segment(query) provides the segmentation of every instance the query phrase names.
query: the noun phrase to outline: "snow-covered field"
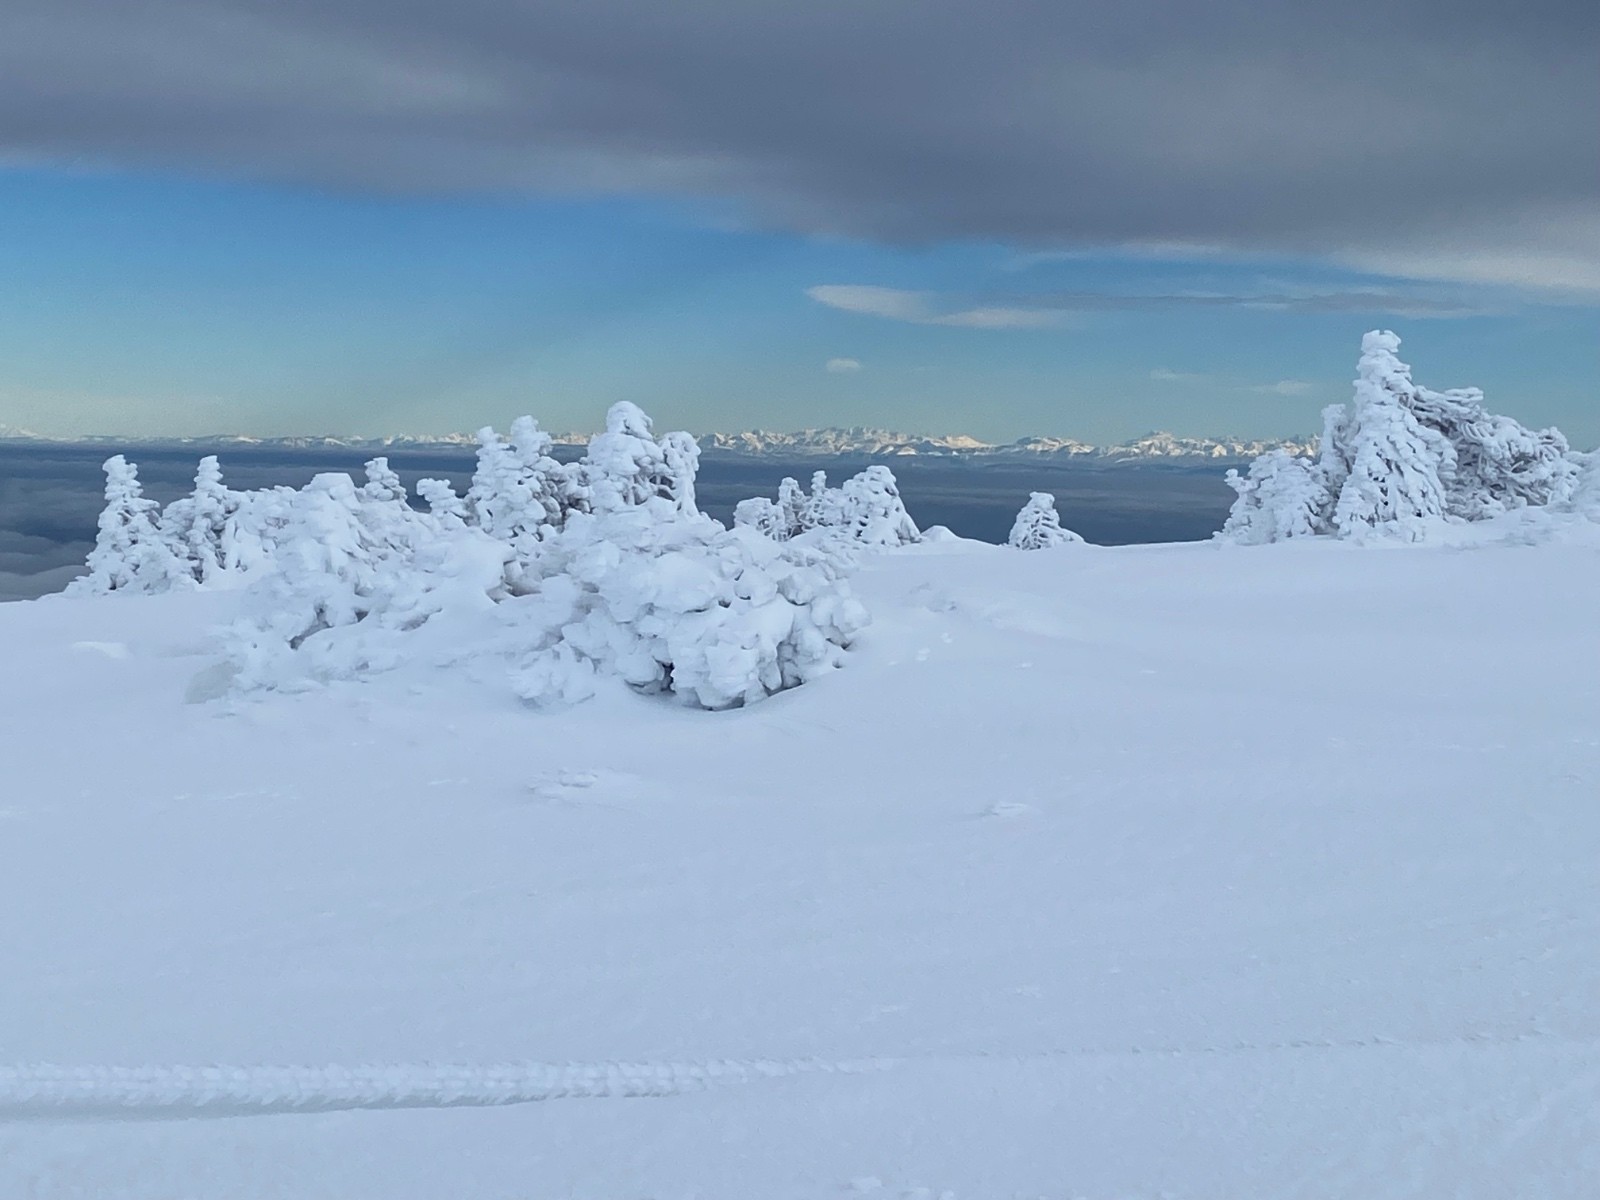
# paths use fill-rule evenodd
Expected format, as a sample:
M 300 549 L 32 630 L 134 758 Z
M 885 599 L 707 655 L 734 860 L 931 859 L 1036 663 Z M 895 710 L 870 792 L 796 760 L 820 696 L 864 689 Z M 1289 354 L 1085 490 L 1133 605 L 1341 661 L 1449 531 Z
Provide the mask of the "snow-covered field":
M 875 616 L 843 670 L 745 709 L 711 713 L 617 691 L 562 712 L 530 712 L 499 673 L 475 678 L 417 668 L 291 696 L 193 702 L 236 591 L 0 604 L 5 782 L 0 808 L 0 1196 L 795 1200 L 858 1195 L 895 1198 L 1587 1197 L 1600 1194 L 1600 703 L 1593 597 L 1600 593 L 1600 528 L 1575 517 L 1540 545 L 1518 545 L 1510 517 L 1468 546 L 1359 547 L 1318 538 L 1250 549 L 1206 544 L 1032 552 L 942 541 L 867 556 L 855 588 Z

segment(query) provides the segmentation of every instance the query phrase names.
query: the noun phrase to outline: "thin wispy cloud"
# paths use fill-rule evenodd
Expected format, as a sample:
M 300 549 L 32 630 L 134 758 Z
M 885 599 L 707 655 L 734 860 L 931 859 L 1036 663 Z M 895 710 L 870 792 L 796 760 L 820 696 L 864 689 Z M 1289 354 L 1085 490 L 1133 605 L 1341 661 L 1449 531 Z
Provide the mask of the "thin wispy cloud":
M 1256 393 L 1280 396 L 1288 398 L 1304 396 L 1315 390 L 1315 384 L 1309 381 L 1296 379 L 1283 379 L 1273 383 L 1257 385 L 1250 389 Z
M 853 374 L 859 372 L 863 369 L 863 365 L 858 359 L 847 357 L 836 357 L 828 360 L 824 365 L 824 370 L 831 374 Z
M 820 304 L 846 312 L 924 325 L 990 330 L 1020 330 L 1058 328 L 1068 323 L 1070 313 L 1057 309 L 1011 305 L 984 304 L 961 306 L 936 293 L 912 291 L 869 285 L 819 285 L 807 289 L 807 296 Z
M 857 284 L 830 284 L 810 287 L 806 293 L 813 301 L 842 311 L 916 324 L 985 329 L 1026 330 L 1060 329 L 1072 325 L 1076 318 L 1093 313 L 1233 308 L 1300 313 L 1346 313 L 1384 317 L 1450 319 L 1484 315 L 1484 306 L 1441 296 L 1377 290 L 1351 290 L 1251 292 L 1203 292 L 1134 294 L 1115 292 L 1047 292 L 962 295 Z

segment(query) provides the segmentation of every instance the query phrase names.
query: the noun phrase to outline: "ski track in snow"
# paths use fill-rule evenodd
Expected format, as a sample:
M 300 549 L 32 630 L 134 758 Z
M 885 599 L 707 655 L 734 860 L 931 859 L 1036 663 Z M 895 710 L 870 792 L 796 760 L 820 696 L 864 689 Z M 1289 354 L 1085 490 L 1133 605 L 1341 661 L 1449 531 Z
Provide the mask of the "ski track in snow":
M 814 1074 L 860 1075 L 920 1065 L 975 1061 L 1025 1063 L 1131 1056 L 1170 1057 L 1266 1054 L 1294 1052 L 1381 1050 L 1399 1051 L 1444 1046 L 1492 1046 L 1557 1041 L 1579 1046 L 1600 1045 L 1600 1038 L 1569 1037 L 1536 1030 L 1511 1034 L 1478 1033 L 1449 1038 L 1400 1040 L 1379 1036 L 1350 1039 L 1314 1039 L 1193 1046 L 1141 1046 L 1118 1050 L 1087 1048 L 1020 1054 L 975 1053 L 849 1059 L 720 1059 L 668 1062 L 332 1065 L 312 1066 L 147 1065 L 139 1066 L 24 1064 L 0 1067 L 0 1120 L 94 1117 L 232 1116 L 407 1108 L 493 1107 L 551 1100 L 666 1097 L 716 1086 Z M 1564 1089 L 1600 1093 L 1600 1076 L 1585 1076 Z
M 557 1099 L 660 1097 L 727 1083 L 814 1073 L 855 1073 L 884 1068 L 880 1061 L 750 1060 L 645 1063 L 444 1065 L 402 1064 L 355 1066 L 74 1066 L 31 1064 L 0 1068 L 0 1115 L 11 1118 L 81 1116 L 239 1115 L 372 1109 L 488 1107 Z

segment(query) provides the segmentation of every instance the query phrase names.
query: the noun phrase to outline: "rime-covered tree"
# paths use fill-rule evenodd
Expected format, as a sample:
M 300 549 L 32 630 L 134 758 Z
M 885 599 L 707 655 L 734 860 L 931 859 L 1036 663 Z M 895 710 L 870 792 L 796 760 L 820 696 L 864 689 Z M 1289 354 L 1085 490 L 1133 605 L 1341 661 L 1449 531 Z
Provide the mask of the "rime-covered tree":
M 889 467 L 875 463 L 847 480 L 841 489 L 846 527 L 856 541 L 872 546 L 898 546 L 921 541 L 921 533 L 905 508 L 898 491 L 897 481 Z
M 1417 385 L 1408 399 L 1408 406 L 1422 427 L 1437 431 L 1453 446 L 1456 469 L 1447 484 L 1447 512 L 1467 520 L 1479 520 L 1521 507 L 1562 503 L 1570 499 L 1578 472 L 1566 439 L 1558 429 L 1531 430 L 1509 417 L 1488 412 L 1480 389 L 1455 389 L 1439 392 Z
M 580 471 L 590 504 L 595 512 L 608 512 L 662 501 L 684 515 L 696 514 L 695 482 L 699 452 L 693 437 L 685 433 L 671 433 L 658 440 L 652 433 L 651 419 L 636 405 L 625 401 L 614 404 L 607 413 L 606 430 L 591 439 Z
M 1455 450 L 1443 434 L 1420 424 L 1408 403 L 1415 392 L 1408 367 L 1398 359 L 1399 338 L 1384 330 L 1365 335 L 1352 406 L 1348 447 L 1348 476 L 1340 487 L 1332 518 L 1333 527 L 1343 536 L 1377 530 L 1416 540 L 1424 536 L 1428 524 L 1445 515 L 1447 482 L 1455 477 Z
M 1070 544 L 1081 544 L 1085 540 L 1079 535 L 1061 526 L 1053 494 L 1033 491 L 1027 504 L 1020 510 L 1009 535 L 1007 545 L 1018 549 L 1035 550 Z
M 158 524 L 160 505 L 144 497 L 135 466 L 118 454 L 103 462 L 106 479 L 104 494 L 105 504 L 99 518 L 96 543 L 87 560 L 87 574 L 74 581 L 67 590 L 73 595 L 94 595 L 114 592 L 145 593 L 165 591 L 175 586 L 192 584 L 194 577 L 187 565 L 175 552 Z
M 784 532 L 784 538 L 795 537 L 813 527 L 815 522 L 809 498 L 799 483 L 793 477 L 786 477 L 781 480 L 778 491 L 777 505 L 779 510 L 779 521 Z
M 375 457 L 364 465 L 366 481 L 360 490 L 361 496 L 367 500 L 405 504 L 409 504 L 409 495 L 398 475 L 390 466 L 386 457 Z
M 777 541 L 789 540 L 811 530 L 833 530 L 867 546 L 897 546 L 921 541 L 921 533 L 903 505 L 893 473 L 888 467 L 877 463 L 846 480 L 840 488 L 829 487 L 825 471 L 814 472 L 809 495 L 792 479 L 785 479 L 780 486 L 778 502 L 764 499 L 742 502 L 735 510 L 735 524 L 748 526 Z
M 160 518 L 159 527 L 170 550 L 184 565 L 191 578 L 197 583 L 208 584 L 216 582 L 224 570 L 224 542 L 229 522 L 239 507 L 240 497 L 225 486 L 217 456 L 205 456 L 197 465 L 194 492 L 167 505 Z
M 1229 483 L 1240 493 L 1220 538 L 1251 543 L 1322 532 L 1344 537 L 1381 533 L 1417 540 L 1440 520 L 1480 520 L 1520 507 L 1565 503 L 1573 497 L 1578 468 L 1559 430 L 1531 431 L 1510 418 L 1489 413 L 1477 388 L 1434 391 L 1416 384 L 1398 354 L 1401 339 L 1386 330 L 1365 334 L 1352 404 L 1326 408 L 1319 456 L 1314 464 L 1276 452 L 1258 459 L 1245 479 L 1230 471 Z
M 1252 462 L 1244 478 L 1235 470 L 1228 471 L 1225 482 L 1238 494 L 1220 536 L 1237 544 L 1257 544 L 1329 533 L 1330 497 L 1321 466 L 1280 449 L 1263 454 Z
M 468 523 L 469 511 L 466 502 L 453 488 L 448 481 L 434 478 L 418 479 L 417 494 L 428 506 L 429 513 L 446 526 L 464 525 Z

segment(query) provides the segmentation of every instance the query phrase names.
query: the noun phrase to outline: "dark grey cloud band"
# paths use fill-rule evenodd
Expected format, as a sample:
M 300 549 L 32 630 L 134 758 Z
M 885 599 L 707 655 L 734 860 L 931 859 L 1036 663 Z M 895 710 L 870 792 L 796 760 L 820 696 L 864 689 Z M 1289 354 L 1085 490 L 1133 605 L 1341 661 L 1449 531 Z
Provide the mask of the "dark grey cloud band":
M 1323 254 L 1382 270 L 1600 288 L 1600 87 L 1600 6 L 1590 0 L 1345 2 L 1340 5 L 1136 0 L 809 0 L 805 3 L 437 0 L 10 0 L 0 11 L 0 153 L 26 159 L 165 166 L 380 190 L 655 191 L 735 199 L 756 219 L 791 228 L 905 241 L 959 236 L 1041 247 L 1154 241 Z

